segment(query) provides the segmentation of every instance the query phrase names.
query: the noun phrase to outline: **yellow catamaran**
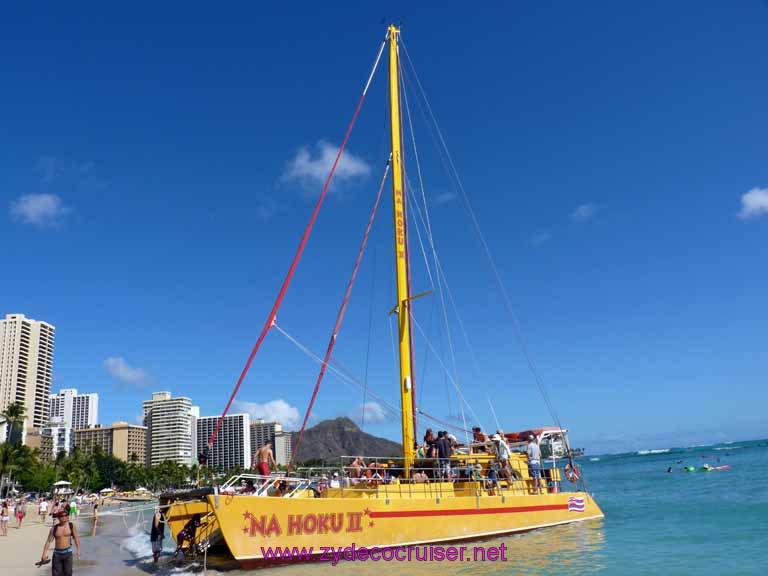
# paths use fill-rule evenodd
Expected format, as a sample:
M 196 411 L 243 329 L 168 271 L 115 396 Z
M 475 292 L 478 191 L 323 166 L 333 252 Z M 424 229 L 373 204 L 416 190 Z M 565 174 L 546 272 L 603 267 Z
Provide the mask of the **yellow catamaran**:
M 453 474 L 444 474 L 434 460 L 425 460 L 415 447 L 410 308 L 412 300 L 409 278 L 401 141 L 399 29 L 391 25 L 375 63 L 388 43 L 392 189 L 397 288 L 397 306 L 403 459 L 382 459 L 363 471 L 349 459 L 334 473 L 326 471 L 303 475 L 262 476 L 246 474 L 233 478 L 222 486 L 166 494 L 161 498 L 173 536 L 191 523 L 197 525 L 196 543 L 223 544 L 242 566 L 249 567 L 277 560 L 265 551 L 278 547 L 306 551 L 301 559 L 319 556 L 325 548 L 388 549 L 395 547 L 469 540 L 604 517 L 600 509 L 588 491 L 562 491 L 562 474 L 556 460 L 569 459 L 569 480 L 576 480 L 566 431 L 558 426 L 505 435 L 512 450 L 506 462 L 500 462 L 491 446 L 477 445 L 459 448 L 449 457 Z M 336 166 L 335 164 L 277 300 L 229 402 L 227 410 L 263 337 L 275 324 L 276 313 Z M 532 435 L 542 450 L 544 465 L 544 491 L 537 491 L 523 446 Z M 335 336 L 335 331 L 321 373 L 325 370 Z M 349 134 L 349 129 L 338 154 L 337 164 Z M 372 72 L 362 96 L 371 83 Z

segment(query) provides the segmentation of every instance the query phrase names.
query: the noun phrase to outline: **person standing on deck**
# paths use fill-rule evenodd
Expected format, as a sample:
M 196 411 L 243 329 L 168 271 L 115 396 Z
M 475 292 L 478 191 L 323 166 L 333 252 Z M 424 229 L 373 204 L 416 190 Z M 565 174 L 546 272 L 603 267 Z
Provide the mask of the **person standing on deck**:
M 450 458 L 452 451 L 451 441 L 449 440 L 445 431 L 439 431 L 436 446 L 438 454 L 438 458 L 440 465 L 440 475 L 445 478 L 450 479 L 451 470 L 450 467 Z
M 509 463 L 509 459 L 511 452 L 507 444 L 499 434 L 494 434 L 492 440 L 496 449 L 496 459 L 503 474 L 509 482 L 512 482 L 513 478 Z
M 537 444 L 533 435 L 529 435 L 526 450 L 530 475 L 534 480 L 534 494 L 539 494 L 541 489 L 541 453 L 539 445 Z
M 487 434 L 483 433 L 479 425 L 472 428 L 473 437 L 473 441 L 471 453 L 483 453 L 487 452 L 487 448 L 486 444 L 489 442 L 489 438 Z
M 259 474 L 266 477 L 270 476 L 270 466 L 276 466 L 274 455 L 272 449 L 272 442 L 268 441 L 260 448 L 257 451 L 254 459 L 257 463 Z
M 425 433 L 424 439 L 425 451 L 425 458 L 436 458 L 436 439 L 433 432 L 431 428 L 428 428 Z
M 73 570 L 73 557 L 72 542 L 74 542 L 76 549 L 77 558 L 80 559 L 80 542 L 76 527 L 69 519 L 68 513 L 66 511 L 60 512 L 56 515 L 58 523 L 51 528 L 45 543 L 41 559 L 41 564 L 47 561 L 47 554 L 51 541 L 55 542 L 52 564 L 52 576 L 72 576 Z

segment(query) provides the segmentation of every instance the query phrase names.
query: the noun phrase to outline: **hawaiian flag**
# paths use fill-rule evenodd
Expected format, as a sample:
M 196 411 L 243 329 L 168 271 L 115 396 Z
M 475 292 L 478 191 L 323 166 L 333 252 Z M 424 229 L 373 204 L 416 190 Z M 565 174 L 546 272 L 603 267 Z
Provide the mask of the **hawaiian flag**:
M 585 508 L 585 502 L 584 498 L 578 497 L 568 497 L 568 511 L 573 512 L 584 512 Z

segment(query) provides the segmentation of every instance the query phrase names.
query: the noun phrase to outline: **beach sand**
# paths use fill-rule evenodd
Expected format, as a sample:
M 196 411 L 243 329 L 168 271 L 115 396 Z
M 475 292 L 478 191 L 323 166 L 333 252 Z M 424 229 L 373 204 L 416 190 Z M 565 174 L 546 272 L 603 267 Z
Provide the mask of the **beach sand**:
M 21 528 L 17 530 L 15 518 L 8 525 L 8 537 L 0 536 L 0 574 L 12 576 L 35 575 L 51 575 L 51 563 L 46 564 L 40 567 L 34 565 L 41 557 L 46 538 L 53 523 L 52 518 L 48 517 L 44 523 L 40 522 L 36 506 L 29 506 Z M 81 538 L 90 536 L 93 523 L 92 514 L 86 513 L 78 517 L 77 527 Z M 48 553 L 48 557 L 52 557 L 53 542 Z M 76 571 L 79 563 L 84 562 L 75 560 L 75 567 Z
M 40 560 L 43 548 L 51 523 L 42 524 L 38 518 L 28 514 L 23 523 L 21 528 L 17 530 L 15 520 L 8 524 L 8 537 L 0 536 L 0 573 L 14 576 L 19 575 L 25 575 L 50 574 L 50 564 L 40 567 L 35 567 L 35 563 Z

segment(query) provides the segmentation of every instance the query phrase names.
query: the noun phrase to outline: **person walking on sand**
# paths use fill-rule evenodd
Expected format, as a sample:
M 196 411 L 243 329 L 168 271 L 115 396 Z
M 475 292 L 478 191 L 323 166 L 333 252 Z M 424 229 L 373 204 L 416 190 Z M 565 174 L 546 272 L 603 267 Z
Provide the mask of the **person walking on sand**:
M 41 564 L 48 562 L 48 552 L 51 541 L 54 541 L 54 546 L 52 562 L 52 576 L 72 576 L 73 572 L 73 540 L 76 550 L 77 559 L 80 559 L 80 542 L 77 530 L 75 524 L 69 521 L 68 513 L 65 511 L 56 514 L 58 523 L 51 528 L 45 543 L 40 563 Z
M 7 501 L 3 500 L 0 506 L 0 535 L 7 536 L 7 527 L 9 520 L 9 511 Z
M 150 537 L 154 563 L 158 562 L 162 550 L 165 528 L 165 519 L 158 506 L 155 510 L 152 522 Z
M 39 510 L 38 510 L 40 518 L 42 523 L 44 523 L 48 512 L 48 509 L 49 505 L 47 500 L 46 499 L 42 499 L 39 505 Z
M 92 536 L 95 536 L 98 522 L 98 507 L 99 509 L 98 503 L 93 503 L 92 507 L 93 515 L 93 521 Z
M 26 503 L 23 499 L 17 504 L 16 509 L 17 529 L 21 529 L 22 522 L 26 514 Z

